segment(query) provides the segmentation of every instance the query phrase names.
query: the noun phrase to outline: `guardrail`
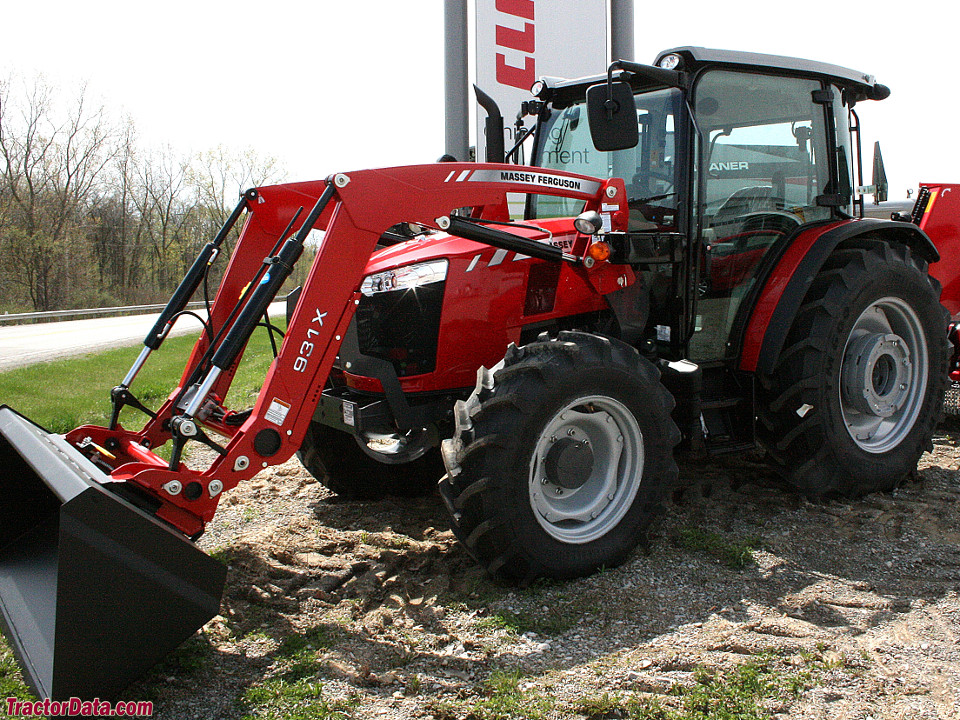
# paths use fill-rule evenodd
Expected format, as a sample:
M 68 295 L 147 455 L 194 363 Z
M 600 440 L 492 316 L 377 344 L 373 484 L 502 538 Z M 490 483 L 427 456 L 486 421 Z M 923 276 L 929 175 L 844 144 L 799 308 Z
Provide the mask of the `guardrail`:
M 104 317 L 159 312 L 164 309 L 165 304 L 157 304 L 155 305 L 146 305 L 96 308 L 55 311 L 47 311 L 28 313 L 20 313 L 0 314 L 0 326 L 32 322 L 38 322 L 75 319 L 86 317 Z M 205 308 L 205 302 L 200 301 L 188 303 L 187 308 Z

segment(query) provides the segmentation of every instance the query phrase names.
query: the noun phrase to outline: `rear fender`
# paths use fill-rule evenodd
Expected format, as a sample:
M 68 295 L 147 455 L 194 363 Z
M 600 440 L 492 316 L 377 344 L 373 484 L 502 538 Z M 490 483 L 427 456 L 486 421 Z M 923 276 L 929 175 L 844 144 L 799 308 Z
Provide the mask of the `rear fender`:
M 931 264 L 941 259 L 938 250 L 924 231 L 910 223 L 866 218 L 810 228 L 797 236 L 767 279 L 750 316 L 741 353 L 740 370 L 771 375 L 782 350 L 789 332 L 811 285 L 828 258 L 842 243 L 866 236 L 906 245 L 915 253 Z

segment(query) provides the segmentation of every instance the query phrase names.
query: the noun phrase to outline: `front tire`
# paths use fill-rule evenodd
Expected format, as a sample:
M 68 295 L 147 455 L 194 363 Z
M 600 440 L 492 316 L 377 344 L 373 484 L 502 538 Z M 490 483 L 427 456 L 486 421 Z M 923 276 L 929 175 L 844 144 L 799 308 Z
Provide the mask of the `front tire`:
M 625 343 L 584 333 L 561 332 L 557 341 L 543 339 L 522 347 L 511 346 L 503 362 L 491 372 L 481 368 L 474 393 L 457 407 L 457 433 L 443 444 L 448 473 L 439 486 L 451 514 L 454 532 L 470 553 L 496 577 L 526 581 L 542 576 L 570 579 L 623 563 L 658 513 L 661 499 L 678 474 L 672 451 L 681 436 L 670 416 L 674 400 L 660 383 L 656 368 Z
M 915 467 L 921 454 L 931 446 L 931 438 L 941 413 L 943 394 L 947 380 L 947 312 L 939 303 L 940 285 L 926 273 L 926 263 L 901 245 L 866 239 L 860 246 L 841 249 L 834 253 L 812 285 L 791 330 L 773 376 L 761 379 L 758 434 L 775 470 L 804 495 L 816 499 L 838 496 L 857 497 L 870 492 L 894 490 Z
M 358 500 L 372 500 L 391 495 L 408 497 L 429 494 L 435 490 L 438 478 L 443 474 L 443 466 L 438 449 L 433 447 L 405 462 L 396 462 L 399 458 L 383 457 L 382 461 L 371 451 L 363 449 L 355 436 L 313 421 L 298 452 L 298 459 L 310 473 L 328 489 L 345 499 Z

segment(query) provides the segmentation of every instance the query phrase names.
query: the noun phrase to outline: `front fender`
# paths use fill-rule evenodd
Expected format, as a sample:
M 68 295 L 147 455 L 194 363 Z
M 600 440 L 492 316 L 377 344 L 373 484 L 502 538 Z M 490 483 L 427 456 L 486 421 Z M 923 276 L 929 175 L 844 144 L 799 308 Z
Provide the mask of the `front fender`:
M 915 253 L 930 263 L 940 260 L 939 252 L 929 237 L 918 227 L 910 223 L 868 218 L 809 228 L 797 236 L 768 277 L 752 311 L 744 337 L 740 363 L 740 370 L 765 374 L 772 373 L 794 321 L 811 285 L 828 258 L 838 246 L 853 239 L 866 236 L 906 245 Z

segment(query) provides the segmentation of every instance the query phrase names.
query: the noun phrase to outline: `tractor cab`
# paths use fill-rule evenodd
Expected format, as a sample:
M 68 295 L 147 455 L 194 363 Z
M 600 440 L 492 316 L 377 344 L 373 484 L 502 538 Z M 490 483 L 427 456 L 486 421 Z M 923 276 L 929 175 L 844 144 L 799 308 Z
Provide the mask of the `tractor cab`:
M 617 254 L 631 260 L 644 260 L 650 246 L 663 248 L 637 267 L 652 292 L 644 339 L 657 344 L 659 356 L 690 359 L 698 363 L 735 362 L 740 355 L 751 302 L 744 300 L 757 291 L 793 238 L 809 226 L 851 218 L 860 200 L 854 193 L 859 155 L 854 106 L 861 99 L 886 97 L 888 91 L 867 75 L 824 63 L 755 54 L 687 47 L 661 52 L 654 66 L 615 62 L 607 76 L 537 86 L 543 105 L 534 152 L 534 165 L 596 176 L 625 178 L 629 203 L 628 232 L 608 236 Z M 543 218 L 578 214 L 567 199 L 532 197 L 527 205 L 528 218 Z

